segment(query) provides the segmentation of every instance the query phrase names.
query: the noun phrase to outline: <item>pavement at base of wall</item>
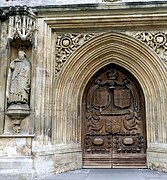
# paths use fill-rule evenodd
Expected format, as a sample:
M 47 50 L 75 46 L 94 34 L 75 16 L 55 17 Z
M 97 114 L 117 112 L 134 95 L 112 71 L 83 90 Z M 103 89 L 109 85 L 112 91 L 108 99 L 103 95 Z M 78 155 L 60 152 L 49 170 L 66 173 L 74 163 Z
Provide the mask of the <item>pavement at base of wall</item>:
M 77 170 L 59 174 L 52 175 L 44 178 L 41 179 L 43 180 L 167 180 L 167 173 L 165 173 L 148 169 L 79 169 L 81 170 Z

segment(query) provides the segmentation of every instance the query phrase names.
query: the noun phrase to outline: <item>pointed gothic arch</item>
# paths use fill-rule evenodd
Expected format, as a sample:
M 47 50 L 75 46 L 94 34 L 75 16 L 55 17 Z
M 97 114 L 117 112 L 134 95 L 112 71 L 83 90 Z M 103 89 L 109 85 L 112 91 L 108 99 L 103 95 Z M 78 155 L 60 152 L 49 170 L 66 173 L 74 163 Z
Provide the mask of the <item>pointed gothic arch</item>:
M 113 63 L 122 67 L 132 73 L 139 83 L 143 91 L 145 99 L 147 136 L 147 143 L 148 151 L 156 142 L 166 143 L 167 139 L 166 128 L 166 118 L 167 113 L 165 109 L 166 103 L 165 99 L 166 99 L 167 90 L 166 86 L 167 82 L 166 71 L 160 58 L 146 45 L 133 38 L 121 33 L 112 32 L 108 33 L 105 33 L 98 36 L 86 43 L 73 53 L 64 65 L 59 74 L 55 82 L 55 101 L 53 125 L 53 141 L 56 145 L 61 143 L 68 144 L 74 143 L 81 153 L 81 141 L 82 103 L 82 99 L 85 88 L 90 79 L 98 70 L 107 65 Z M 152 162 L 148 157 L 148 164 Z M 148 152 L 147 156 L 149 156 Z

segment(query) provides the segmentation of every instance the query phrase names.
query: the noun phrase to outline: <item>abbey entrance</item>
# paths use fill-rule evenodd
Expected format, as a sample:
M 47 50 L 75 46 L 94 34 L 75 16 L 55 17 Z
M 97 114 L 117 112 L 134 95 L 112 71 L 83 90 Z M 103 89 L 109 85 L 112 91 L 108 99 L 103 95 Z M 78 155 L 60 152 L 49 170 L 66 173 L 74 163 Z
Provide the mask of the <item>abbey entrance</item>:
M 43 6 L 37 1 L 9 1 L 2 1 L 3 7 L 0 7 L 0 115 L 0 166 L 6 177 L 12 173 L 12 177 L 23 177 L 23 179 L 31 179 L 35 177 L 42 177 L 49 174 L 84 168 L 151 168 L 162 171 L 167 171 L 167 110 L 167 32 L 167 4 L 163 2 L 157 6 L 157 2 L 140 3 L 117 1 L 94 1 L 94 3 L 83 4 L 83 1 L 76 1 L 82 4 L 77 4 L 73 1 L 61 1 L 55 1 L 43 1 Z M 13 6 L 18 4 L 22 6 Z

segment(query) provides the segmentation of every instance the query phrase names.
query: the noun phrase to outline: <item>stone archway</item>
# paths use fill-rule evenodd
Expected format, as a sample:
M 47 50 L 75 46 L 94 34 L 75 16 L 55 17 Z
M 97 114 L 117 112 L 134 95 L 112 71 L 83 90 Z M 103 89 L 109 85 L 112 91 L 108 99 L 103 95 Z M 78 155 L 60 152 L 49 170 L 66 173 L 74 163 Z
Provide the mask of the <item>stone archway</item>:
M 167 112 L 165 111 L 167 90 L 165 87 L 167 80 L 165 69 L 161 61 L 153 51 L 147 46 L 135 39 L 123 34 L 113 32 L 109 33 L 106 33 L 94 38 L 90 41 L 78 49 L 68 60 L 64 65 L 55 83 L 55 106 L 53 126 L 53 141 L 55 144 L 59 144 L 63 143 L 67 145 L 73 144 L 76 153 L 81 162 L 82 157 L 81 148 L 81 144 L 82 100 L 83 94 L 86 86 L 93 74 L 95 74 L 98 70 L 107 65 L 113 63 L 123 67 L 133 74 L 139 83 L 143 91 L 145 99 L 147 138 L 147 145 L 148 149 L 147 154 L 147 165 L 152 166 L 153 159 L 151 157 L 153 152 L 152 148 L 157 142 L 162 143 L 166 143 L 166 125 L 165 121 Z

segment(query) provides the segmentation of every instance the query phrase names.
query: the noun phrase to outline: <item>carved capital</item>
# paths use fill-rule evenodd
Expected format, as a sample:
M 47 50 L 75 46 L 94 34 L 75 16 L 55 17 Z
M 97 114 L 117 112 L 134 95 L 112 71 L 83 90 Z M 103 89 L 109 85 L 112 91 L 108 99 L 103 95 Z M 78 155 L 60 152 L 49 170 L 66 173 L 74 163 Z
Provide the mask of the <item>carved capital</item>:
M 73 52 L 86 42 L 88 41 L 96 35 L 92 34 L 81 34 L 73 33 L 69 33 L 67 34 L 57 34 L 56 43 L 56 55 L 55 75 L 59 72 L 64 63 L 70 56 Z
M 145 43 L 151 47 L 161 58 L 163 60 L 166 62 L 167 62 L 167 33 L 161 32 L 154 32 L 156 33 L 150 32 L 140 32 L 135 35 L 135 38 Z

